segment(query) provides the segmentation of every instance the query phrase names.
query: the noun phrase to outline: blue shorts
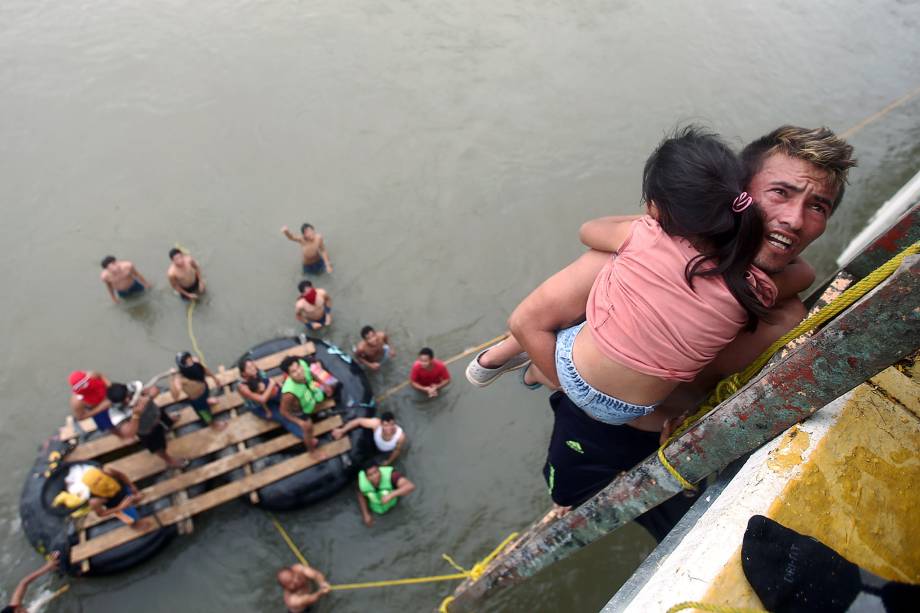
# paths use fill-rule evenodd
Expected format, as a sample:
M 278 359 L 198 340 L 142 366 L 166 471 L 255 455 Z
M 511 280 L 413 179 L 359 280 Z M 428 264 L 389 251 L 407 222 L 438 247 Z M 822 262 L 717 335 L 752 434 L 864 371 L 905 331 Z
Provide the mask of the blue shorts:
M 591 418 L 609 425 L 621 425 L 653 412 L 657 405 L 638 405 L 626 402 L 606 394 L 594 388 L 585 381 L 578 372 L 572 360 L 572 349 L 577 334 L 585 324 L 581 324 L 559 331 L 556 338 L 555 359 L 557 374 L 561 386 L 566 395 Z
M 105 431 L 113 428 L 113 424 L 110 418 L 108 410 L 96 414 L 92 416 L 94 422 L 98 431 Z
M 139 294 L 145 292 L 145 286 L 136 279 L 134 279 L 133 283 L 130 287 L 125 290 L 116 290 L 117 295 L 122 299 L 125 299 Z
M 331 311 L 331 307 L 327 306 L 324 309 L 324 315 L 322 319 L 318 320 L 309 320 L 305 325 L 308 330 L 312 330 L 312 324 L 319 324 L 321 327 L 326 325 L 327 317 L 326 317 Z
M 276 422 L 280 424 L 290 433 L 299 439 L 303 439 L 303 431 L 299 425 L 287 419 L 281 412 L 278 400 L 270 399 L 267 404 L 271 414 L 266 414 L 265 407 L 261 405 L 251 404 L 252 411 L 264 419 L 268 419 Z
M 302 269 L 304 274 L 321 274 L 326 272 L 326 268 L 324 260 L 321 258 L 315 262 L 308 264 L 303 264 Z

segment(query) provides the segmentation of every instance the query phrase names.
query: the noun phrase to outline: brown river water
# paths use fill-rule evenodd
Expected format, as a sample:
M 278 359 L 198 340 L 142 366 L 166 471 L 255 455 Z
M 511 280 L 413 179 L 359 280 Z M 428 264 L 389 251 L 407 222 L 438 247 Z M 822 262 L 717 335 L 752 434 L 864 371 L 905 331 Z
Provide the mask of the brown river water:
M 184 306 L 166 287 L 167 251 L 177 242 L 190 249 L 203 265 L 211 291 L 195 313 L 195 332 L 210 363 L 227 363 L 260 340 L 299 331 L 292 314 L 299 272 L 297 247 L 280 237 L 279 227 L 310 221 L 325 235 L 336 271 L 320 282 L 336 300 L 330 340 L 349 347 L 365 322 L 388 331 L 399 356 L 372 381 L 378 392 L 402 380 L 418 348 L 428 344 L 443 358 L 497 335 L 519 298 L 580 252 L 576 228 L 591 216 L 637 212 L 641 165 L 663 133 L 683 121 L 705 122 L 738 146 L 784 122 L 847 129 L 920 85 L 920 4 L 906 0 L 818 2 L 540 1 L 266 1 L 62 2 L 6 0 L 0 8 L 0 238 L 5 248 L 1 284 L 0 425 L 0 594 L 8 598 L 18 578 L 41 563 L 19 530 L 19 492 L 37 447 L 67 415 L 67 375 L 73 368 L 98 369 L 117 379 L 143 378 L 170 366 L 175 351 L 189 347 Z M 468 565 L 549 507 L 540 473 L 551 423 L 545 392 L 529 392 L 510 379 L 478 391 L 463 381 L 461 361 L 451 367 L 456 382 L 441 398 L 428 403 L 405 391 L 388 400 L 413 442 L 400 467 L 419 489 L 371 529 L 363 527 L 351 490 L 313 507 L 280 516 L 308 558 L 336 583 L 448 573 L 442 551 Z M 147 563 L 117 576 L 75 581 L 48 611 L 280 611 L 274 571 L 294 560 L 265 513 L 240 500 L 198 518 L 193 536 L 179 538 Z M 823 274 L 876 207 L 920 167 L 920 100 L 914 98 L 853 136 L 860 162 L 843 205 L 808 255 Z M 488 604 L 494 611 L 597 611 L 655 545 L 642 529 L 632 524 Z M 453 583 L 334 594 L 319 611 L 431 611 Z M 100 258 L 110 252 L 133 261 L 157 286 L 141 305 L 128 309 L 111 305 L 98 278 Z M 31 597 L 64 583 L 42 579 Z

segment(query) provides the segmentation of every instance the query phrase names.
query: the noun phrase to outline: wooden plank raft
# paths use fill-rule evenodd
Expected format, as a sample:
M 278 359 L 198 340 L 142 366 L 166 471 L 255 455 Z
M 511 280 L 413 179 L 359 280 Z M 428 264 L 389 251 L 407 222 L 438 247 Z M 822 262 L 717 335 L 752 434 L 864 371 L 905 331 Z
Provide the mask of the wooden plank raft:
M 256 360 L 257 367 L 262 370 L 267 371 L 278 367 L 283 359 L 290 355 L 305 357 L 315 353 L 315 345 L 311 342 L 307 342 Z M 222 388 L 239 380 L 239 369 L 235 367 L 215 373 Z M 69 440 L 79 436 L 79 431 L 70 416 L 58 433 L 60 440 Z M 188 399 L 184 393 L 180 394 L 178 398 L 174 398 L 169 391 L 158 394 L 155 400 L 158 406 L 165 407 Z M 79 429 L 86 433 L 97 431 L 95 422 L 90 418 L 79 421 Z M 209 388 L 213 390 L 215 387 L 212 380 L 208 379 Z
M 319 461 L 311 455 L 304 453 L 290 458 L 244 478 L 211 490 L 180 505 L 172 506 L 157 512 L 157 518 L 162 526 L 173 525 L 197 514 L 233 500 L 272 483 L 339 455 L 348 452 L 351 447 L 348 437 L 321 446 L 327 457 Z M 79 564 L 97 555 L 159 529 L 157 522 L 151 521 L 139 528 L 122 526 L 97 537 L 78 544 L 70 550 L 71 564 Z

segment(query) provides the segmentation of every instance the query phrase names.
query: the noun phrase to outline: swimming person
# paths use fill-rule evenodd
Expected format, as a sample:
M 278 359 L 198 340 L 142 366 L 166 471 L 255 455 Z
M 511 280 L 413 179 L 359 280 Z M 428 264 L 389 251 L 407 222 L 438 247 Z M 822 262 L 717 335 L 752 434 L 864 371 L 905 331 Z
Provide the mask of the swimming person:
M 186 351 L 177 353 L 175 360 L 178 371 L 171 380 L 170 385 L 171 394 L 177 401 L 183 391 L 186 395 L 189 403 L 201 420 L 216 431 L 220 431 L 227 427 L 226 422 L 214 418 L 211 407 L 218 404 L 218 400 L 210 397 L 210 391 L 205 378 L 210 377 L 214 383 L 216 390 L 220 390 L 221 386 L 220 382 L 214 374 L 196 358 Z
M 332 435 L 335 440 L 340 439 L 349 432 L 359 427 L 371 430 L 373 434 L 373 439 L 378 453 L 388 453 L 387 458 L 379 464 L 383 466 L 390 466 L 400 456 L 408 441 L 403 429 L 396 423 L 394 414 L 388 411 L 382 413 L 379 418 L 372 417 L 368 418 L 355 418 L 340 427 L 333 429 Z
M 132 262 L 125 260 L 117 260 L 113 255 L 107 255 L 101 262 L 102 271 L 101 279 L 107 289 L 111 299 L 115 303 L 139 295 L 149 288 L 150 284 L 136 268 Z
M 643 173 L 643 196 L 648 213 L 640 217 L 603 218 L 583 225 L 581 240 L 594 249 L 618 253 L 610 257 L 596 278 L 586 305 L 587 322 L 569 326 L 569 322 L 554 322 L 561 331 L 520 329 L 520 306 L 509 321 L 513 335 L 503 343 L 519 344 L 536 363 L 521 370 L 525 385 L 541 383 L 560 388 L 590 418 L 605 425 L 621 425 L 649 414 L 682 381 L 690 381 L 744 328 L 752 329 L 777 298 L 779 288 L 800 287 L 799 268 L 789 269 L 772 279 L 752 263 L 764 237 L 763 223 L 751 197 L 742 190 L 744 171 L 739 159 L 715 136 L 690 126 L 661 142 L 647 161 Z M 560 449 L 551 446 L 546 477 L 550 484 L 567 477 L 559 470 L 581 471 L 578 449 L 565 449 L 566 440 Z M 474 359 L 467 371 L 473 380 L 478 375 Z M 575 446 L 590 445 L 584 439 Z
M 20 580 L 13 592 L 8 604 L 2 609 L 2 613 L 27 613 L 27 608 L 22 604 L 29 586 L 33 582 L 40 577 L 57 569 L 60 561 L 60 551 L 53 551 L 48 556 L 48 560 L 40 567 Z
M 395 357 L 396 353 L 389 344 L 388 334 L 384 331 L 378 331 L 369 325 L 365 325 L 360 332 L 362 340 L 358 342 L 354 349 L 355 357 L 359 363 L 373 371 L 379 370 L 382 364 L 389 359 Z
M 301 236 L 297 237 L 290 232 L 287 226 L 281 227 L 281 233 L 290 240 L 299 244 L 302 249 L 302 269 L 304 274 L 320 274 L 324 272 L 332 273 L 333 269 L 322 235 L 315 231 L 314 226 L 305 222 L 301 227 Z
M 282 386 L 280 407 L 281 415 L 301 428 L 303 441 L 309 453 L 314 455 L 317 459 L 322 459 L 326 456 L 323 451 L 318 449 L 318 439 L 313 436 L 313 420 L 316 416 L 317 405 L 325 399 L 325 395 L 317 383 L 313 379 L 306 361 L 294 356 L 287 356 L 281 361 L 280 368 L 287 376 Z
M 332 323 L 331 309 L 332 305 L 332 299 L 324 289 L 314 288 L 312 282 L 308 280 L 302 280 L 298 285 L 298 290 L 300 294 L 295 302 L 295 318 L 311 331 L 316 331 Z
M 442 389 L 450 383 L 451 375 L 444 362 L 435 358 L 432 348 L 424 347 L 419 352 L 418 357 L 411 369 L 409 376 L 409 383 L 412 388 L 427 394 L 429 398 L 437 397 Z
M 279 570 L 276 576 L 276 580 L 283 590 L 284 605 L 289 613 L 304 613 L 324 596 L 330 593 L 331 589 L 323 573 L 311 567 L 298 564 Z M 311 584 L 315 585 L 315 589 L 311 589 Z
M 177 248 L 172 248 L 169 252 L 170 265 L 167 271 L 167 277 L 171 287 L 179 294 L 180 298 L 187 301 L 198 300 L 201 294 L 205 292 L 206 286 L 199 264 L 191 255 Z
M 370 528 L 374 523 L 373 514 L 381 515 L 387 512 L 397 504 L 399 498 L 407 495 L 415 490 L 415 485 L 391 466 L 380 466 L 374 463 L 366 469 L 359 472 L 356 486 L 358 503 L 364 524 Z

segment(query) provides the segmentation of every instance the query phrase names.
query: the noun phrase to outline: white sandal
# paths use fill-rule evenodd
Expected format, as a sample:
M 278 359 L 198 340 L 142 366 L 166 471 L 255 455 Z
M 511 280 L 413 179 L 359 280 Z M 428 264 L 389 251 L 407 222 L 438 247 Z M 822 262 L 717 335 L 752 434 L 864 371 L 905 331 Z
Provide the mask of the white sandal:
M 500 366 L 493 368 L 489 368 L 482 366 L 479 362 L 479 358 L 492 348 L 490 347 L 479 352 L 468 365 L 465 372 L 466 377 L 469 382 L 478 387 L 484 387 L 490 384 L 503 374 L 517 370 L 525 366 L 530 362 L 527 354 L 523 352 L 516 355 Z

